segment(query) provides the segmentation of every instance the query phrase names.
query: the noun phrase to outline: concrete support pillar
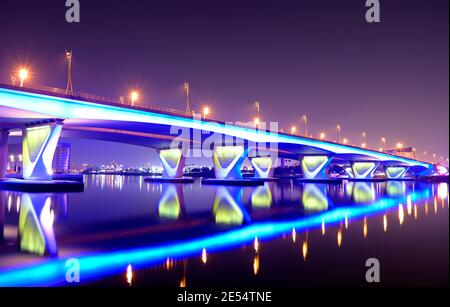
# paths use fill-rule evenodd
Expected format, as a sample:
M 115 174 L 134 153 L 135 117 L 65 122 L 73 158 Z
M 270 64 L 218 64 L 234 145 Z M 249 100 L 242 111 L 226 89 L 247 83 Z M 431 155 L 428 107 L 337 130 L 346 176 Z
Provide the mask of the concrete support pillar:
M 390 179 L 397 179 L 404 178 L 409 168 L 410 167 L 396 166 L 386 166 L 385 169 L 385 173 L 387 178 Z
M 381 162 L 352 162 L 351 165 L 353 173 L 355 179 L 372 179 L 374 173 L 378 167 L 380 163 Z
M 0 133 L 0 179 L 4 177 L 7 170 L 8 156 L 8 143 L 9 131 L 5 131 L 1 130 Z
M 274 168 L 276 166 L 275 163 L 276 159 L 271 158 L 273 157 L 267 156 L 269 157 L 255 157 L 251 159 L 250 160 L 251 163 L 254 169 L 254 177 L 257 178 L 269 178 L 273 176 Z
M 218 146 L 214 148 L 213 155 L 213 160 L 215 172 L 215 177 L 218 179 L 242 179 L 241 168 L 242 164 L 246 157 L 246 152 L 243 146 Z
M 22 149 L 23 163 L 23 175 L 24 179 L 45 180 L 52 180 L 53 171 L 52 170 L 52 164 L 55 151 L 62 129 L 62 125 L 58 124 L 53 124 L 41 126 L 31 127 L 23 129 Z
M 301 163 L 303 174 L 304 179 L 328 179 L 327 172 L 328 167 L 332 161 L 333 157 L 323 156 L 304 156 L 301 161 Z
M 186 158 L 183 154 L 181 149 L 168 149 L 166 150 L 162 150 L 158 151 L 161 162 L 163 166 L 163 178 L 173 179 L 176 178 L 183 178 L 183 170 L 185 163 Z
M 345 173 L 347 174 L 348 178 L 354 178 L 354 176 L 353 171 L 351 166 L 345 166 L 344 169 Z

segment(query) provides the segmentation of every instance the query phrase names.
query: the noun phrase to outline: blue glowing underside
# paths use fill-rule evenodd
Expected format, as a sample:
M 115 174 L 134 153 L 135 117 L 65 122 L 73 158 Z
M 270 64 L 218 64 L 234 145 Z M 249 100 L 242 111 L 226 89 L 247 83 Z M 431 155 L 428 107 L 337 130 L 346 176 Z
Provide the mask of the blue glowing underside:
M 153 123 L 163 125 L 183 127 L 214 132 L 244 139 L 253 142 L 282 143 L 318 148 L 338 154 L 349 154 L 360 155 L 383 161 L 395 161 L 411 165 L 420 166 L 431 169 L 432 165 L 414 160 L 373 151 L 332 143 L 282 134 L 278 134 L 241 127 L 229 126 L 220 123 L 200 121 L 187 118 L 128 108 L 101 104 L 39 94 L 0 88 L 0 106 L 2 106 L 39 113 L 45 112 L 49 116 L 62 119 L 110 120 L 129 122 L 148 123 Z
M 168 258 L 177 258 L 200 254 L 203 248 L 209 251 L 218 251 L 250 243 L 257 237 L 262 240 L 273 238 L 290 231 L 294 228 L 299 232 L 320 227 L 323 219 L 329 226 L 338 223 L 346 217 L 350 219 L 355 219 L 376 214 L 390 209 L 407 200 L 408 196 L 413 203 L 430 197 L 429 189 L 421 191 L 417 191 L 410 194 L 406 197 L 398 198 L 384 198 L 369 206 L 353 207 L 344 207 L 320 214 L 290 221 L 258 223 L 228 232 L 196 239 L 175 243 L 136 249 L 123 250 L 109 253 L 96 253 L 73 256 L 80 261 L 80 279 L 84 282 L 123 272 L 127 265 L 132 264 L 135 268 L 146 267 L 164 261 Z M 64 284 L 66 271 L 65 259 L 52 259 L 44 263 L 10 269 L 0 272 L 0 286 L 36 286 Z

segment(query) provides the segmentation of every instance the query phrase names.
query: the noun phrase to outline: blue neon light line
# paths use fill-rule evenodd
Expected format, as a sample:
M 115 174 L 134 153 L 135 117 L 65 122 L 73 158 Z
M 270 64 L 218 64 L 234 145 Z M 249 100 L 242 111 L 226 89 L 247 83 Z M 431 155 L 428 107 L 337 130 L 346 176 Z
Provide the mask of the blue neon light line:
M 344 207 L 320 214 L 290 221 L 257 223 L 235 230 L 202 238 L 161 245 L 135 249 L 122 250 L 108 253 L 96 253 L 74 256 L 80 263 L 80 275 L 81 283 L 122 272 L 129 263 L 138 268 L 147 266 L 164 261 L 168 258 L 179 258 L 199 254 L 204 247 L 209 251 L 218 251 L 250 243 L 257 237 L 261 239 L 269 239 L 290 231 L 294 228 L 300 231 L 320 227 L 323 219 L 329 226 L 340 222 L 346 217 L 350 219 L 373 215 L 381 211 L 387 210 L 407 201 L 416 202 L 430 197 L 430 189 L 416 191 L 406 196 L 398 198 L 384 198 L 370 205 L 358 207 Z M 65 259 L 51 259 L 43 263 L 0 271 L 0 286 L 26 286 L 61 285 L 65 284 L 65 276 L 66 272 Z
M 279 143 L 287 143 L 310 146 L 319 148 L 333 152 L 337 154 L 357 154 L 364 155 L 384 161 L 397 161 L 405 163 L 411 166 L 421 166 L 432 170 L 432 164 L 422 162 L 410 159 L 367 150 L 350 147 L 344 145 L 318 141 L 319 140 L 306 139 L 295 136 L 284 135 L 242 127 L 226 125 L 218 123 L 193 120 L 192 119 L 157 113 L 114 106 L 109 106 L 82 101 L 45 95 L 0 88 L 0 105 L 8 107 L 46 114 L 63 119 L 80 119 L 103 120 L 129 121 L 158 124 L 190 128 L 201 130 L 209 131 L 244 139 L 254 142 Z

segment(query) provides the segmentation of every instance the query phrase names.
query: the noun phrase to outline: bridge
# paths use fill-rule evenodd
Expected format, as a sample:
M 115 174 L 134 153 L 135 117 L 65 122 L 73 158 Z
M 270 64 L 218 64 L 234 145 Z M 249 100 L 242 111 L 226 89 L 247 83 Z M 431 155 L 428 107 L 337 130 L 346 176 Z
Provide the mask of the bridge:
M 193 117 L 160 109 L 126 105 L 121 103 L 86 97 L 71 96 L 44 90 L 31 89 L 0 84 L 0 179 L 6 173 L 8 140 L 11 133 L 18 133 L 22 135 L 23 160 L 23 179 L 44 181 L 52 179 L 51 163 L 59 137 L 75 137 L 117 142 L 148 147 L 158 150 L 164 170 L 163 177 L 169 179 L 182 178 L 187 151 L 196 148 L 216 134 L 232 140 L 231 143 L 220 145 L 210 143 L 211 157 L 214 163 L 216 179 L 242 179 L 241 166 L 245 159 L 249 158 L 255 170 L 255 178 L 268 178 L 272 176 L 276 161 L 275 157 L 300 160 L 304 179 L 313 180 L 329 180 L 328 166 L 332 163 L 340 165 L 345 169 L 349 177 L 356 179 L 372 180 L 375 172 L 381 164 L 388 179 L 401 179 L 407 175 L 422 176 L 434 174 L 436 170 L 433 164 L 377 151 L 263 129 L 241 125 L 231 125 L 221 121 Z M 173 143 L 182 140 L 183 146 L 173 148 Z M 267 148 L 261 144 L 275 144 L 275 147 Z M 174 128 L 182 132 L 174 135 Z

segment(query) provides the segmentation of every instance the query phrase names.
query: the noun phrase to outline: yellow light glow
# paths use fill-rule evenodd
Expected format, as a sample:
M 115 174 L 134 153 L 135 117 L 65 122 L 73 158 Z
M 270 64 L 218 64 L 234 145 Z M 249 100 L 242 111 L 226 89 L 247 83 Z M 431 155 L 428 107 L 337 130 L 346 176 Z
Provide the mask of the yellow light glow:
M 255 126 L 258 126 L 260 122 L 260 120 L 257 116 L 256 118 L 255 116 L 254 121 Z
M 384 214 L 383 219 L 383 226 L 384 232 L 386 232 L 388 227 L 388 221 L 387 216 L 388 215 Z
M 296 231 L 294 227 L 292 230 L 292 240 L 295 244 L 296 240 Z
M 254 275 L 257 275 L 259 271 L 260 266 L 259 255 L 255 255 L 254 258 L 253 265 L 253 269 Z
M 132 104 L 133 106 L 134 104 L 139 98 L 139 93 L 136 91 L 132 91 L 130 95 L 131 100 Z
M 343 144 L 347 144 L 348 143 L 348 139 L 346 138 L 343 139 Z
M 363 226 L 363 231 L 364 239 L 366 239 L 368 234 L 368 228 L 367 221 L 367 217 L 364 217 Z
M 402 204 L 400 204 L 398 210 L 398 217 L 400 225 L 402 225 L 404 221 L 404 209 Z
M 22 87 L 24 83 L 24 82 L 28 77 L 29 73 L 27 69 L 25 68 L 20 68 L 18 73 L 20 81 L 20 86 Z
M 201 258 L 203 263 L 206 264 L 207 262 L 207 253 L 205 248 L 203 248 L 202 253 L 202 254 Z
M 325 222 L 322 218 L 322 223 L 321 227 L 322 235 L 325 235 Z
M 254 242 L 254 247 L 255 253 L 258 253 L 259 249 L 259 242 L 257 237 L 255 237 Z
M 127 267 L 126 272 L 126 278 L 127 282 L 130 286 L 132 285 L 133 273 L 131 264 L 130 263 Z
M 302 255 L 304 260 L 306 261 L 307 256 L 308 252 L 308 241 L 306 240 L 304 240 L 302 244 Z
M 341 247 L 342 243 L 342 231 L 343 230 L 339 229 L 337 235 L 337 239 L 338 247 Z
M 344 222 L 345 226 L 345 229 L 348 229 L 349 223 L 349 221 L 347 216 L 346 214 Z
M 362 143 L 361 146 L 362 148 L 366 148 L 366 143 Z
M 396 145 L 398 149 L 399 149 L 403 148 L 403 144 L 401 143 L 397 143 L 397 145 Z
M 294 134 L 295 133 L 297 128 L 295 127 L 297 126 L 292 126 L 291 129 L 291 134 Z
M 321 132 L 323 133 L 320 133 L 320 138 L 321 140 L 325 139 L 325 135 L 326 137 L 325 133 Z
M 208 116 L 210 112 L 210 108 L 207 106 L 206 105 L 203 109 L 203 113 L 204 117 Z

